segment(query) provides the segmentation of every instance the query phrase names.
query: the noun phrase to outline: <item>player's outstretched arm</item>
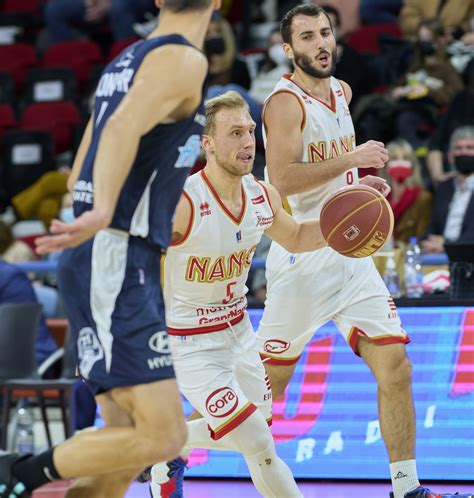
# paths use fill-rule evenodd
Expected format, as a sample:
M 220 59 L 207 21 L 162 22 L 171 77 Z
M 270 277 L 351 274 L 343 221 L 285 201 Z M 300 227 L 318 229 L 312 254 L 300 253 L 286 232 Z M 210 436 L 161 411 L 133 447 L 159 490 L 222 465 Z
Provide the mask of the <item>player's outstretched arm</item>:
M 158 124 L 184 118 L 186 114 L 179 109 L 185 107 L 188 113 L 198 106 L 201 96 L 201 89 L 207 70 L 207 64 L 203 55 L 193 48 L 169 45 L 156 50 L 148 54 L 137 73 L 132 87 L 119 106 L 108 120 L 103 129 L 94 165 L 94 205 L 92 210 L 84 213 L 69 225 L 54 219 L 50 228 L 51 235 L 37 239 L 37 251 L 41 254 L 79 245 L 95 235 L 99 230 L 108 226 L 112 218 L 119 195 L 133 163 L 141 137 Z M 163 70 L 170 67 L 174 70 Z
M 267 236 L 284 247 L 288 251 L 294 253 L 307 252 L 315 250 L 326 246 L 327 244 L 321 232 L 319 220 L 315 219 L 307 220 L 301 223 L 294 220 L 283 208 L 281 198 L 278 192 L 272 185 L 266 184 L 274 213 L 274 220 L 272 225 L 264 232 Z
M 266 160 L 270 181 L 275 186 L 282 196 L 286 196 L 307 191 L 324 184 L 355 167 L 372 167 L 379 168 L 383 167 L 388 158 L 383 142 L 370 141 L 357 147 L 352 151 L 341 155 L 335 158 L 315 163 L 305 161 L 305 154 L 301 129 L 305 121 L 304 106 L 296 95 L 288 91 L 281 91 L 273 95 L 265 106 L 263 116 L 267 139 L 266 148 Z
M 92 130 L 93 122 L 92 117 L 89 120 L 82 137 L 81 142 L 76 153 L 73 164 L 71 173 L 70 173 L 67 184 L 68 190 L 72 193 L 75 184 L 80 174 L 83 163 L 92 138 Z

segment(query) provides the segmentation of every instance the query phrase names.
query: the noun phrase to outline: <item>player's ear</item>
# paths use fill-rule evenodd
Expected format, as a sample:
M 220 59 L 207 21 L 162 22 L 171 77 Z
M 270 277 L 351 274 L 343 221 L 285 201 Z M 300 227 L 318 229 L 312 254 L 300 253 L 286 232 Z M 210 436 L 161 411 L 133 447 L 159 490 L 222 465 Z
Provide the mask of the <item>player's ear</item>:
M 282 46 L 285 53 L 290 60 L 294 59 L 294 56 L 293 51 L 290 45 L 291 44 L 285 43 L 284 42 Z
M 201 147 L 205 153 L 210 153 L 214 151 L 214 145 L 212 137 L 208 135 L 203 134 L 201 138 Z

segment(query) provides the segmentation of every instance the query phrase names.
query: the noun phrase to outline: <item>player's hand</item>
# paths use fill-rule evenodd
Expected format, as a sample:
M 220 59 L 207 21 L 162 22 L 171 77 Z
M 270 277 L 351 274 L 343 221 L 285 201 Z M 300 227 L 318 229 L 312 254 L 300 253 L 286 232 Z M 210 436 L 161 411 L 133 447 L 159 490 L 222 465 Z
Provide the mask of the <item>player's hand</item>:
M 421 242 L 421 245 L 423 252 L 430 253 L 444 253 L 444 237 L 439 235 L 430 235 L 429 237 Z
M 382 168 L 388 160 L 389 158 L 388 152 L 383 143 L 372 140 L 369 141 L 356 147 L 351 153 L 355 159 L 355 167 L 364 168 Z
M 371 187 L 379 191 L 385 198 L 391 190 L 391 188 L 388 184 L 386 180 L 382 178 L 370 175 L 367 175 L 359 180 L 360 184 L 366 185 Z
M 100 230 L 107 227 L 110 220 L 94 210 L 90 210 L 85 212 L 77 218 L 71 223 L 65 223 L 56 219 L 52 221 L 50 228 L 50 235 L 37 238 L 35 242 L 36 246 L 36 252 L 39 254 L 45 254 L 61 250 L 67 248 L 76 247 L 94 236 Z

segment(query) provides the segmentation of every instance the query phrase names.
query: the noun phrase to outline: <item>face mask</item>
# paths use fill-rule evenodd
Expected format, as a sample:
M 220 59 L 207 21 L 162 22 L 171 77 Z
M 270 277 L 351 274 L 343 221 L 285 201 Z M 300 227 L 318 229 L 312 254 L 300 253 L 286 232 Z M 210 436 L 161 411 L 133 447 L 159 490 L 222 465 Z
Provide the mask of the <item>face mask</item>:
M 65 208 L 61 208 L 59 216 L 62 221 L 66 223 L 71 223 L 75 218 L 74 214 L 73 209 L 72 207 L 69 207 Z
M 455 156 L 454 159 L 455 166 L 457 171 L 462 174 L 467 176 L 474 173 L 474 156 L 461 155 L 459 156 Z
M 395 181 L 399 183 L 403 183 L 411 176 L 413 171 L 411 162 L 404 160 L 395 160 L 387 162 L 387 172 L 390 177 Z
M 420 50 L 423 55 L 431 55 L 435 53 L 435 49 L 433 43 L 431 42 L 423 41 L 419 41 L 418 44 Z
M 224 39 L 220 37 L 212 37 L 214 38 L 209 38 L 205 40 L 204 47 L 205 52 L 210 55 L 222 54 L 225 50 L 225 48 Z
M 277 65 L 281 65 L 286 64 L 288 63 L 288 59 L 281 44 L 275 44 L 270 47 L 268 51 L 268 55 L 271 60 Z

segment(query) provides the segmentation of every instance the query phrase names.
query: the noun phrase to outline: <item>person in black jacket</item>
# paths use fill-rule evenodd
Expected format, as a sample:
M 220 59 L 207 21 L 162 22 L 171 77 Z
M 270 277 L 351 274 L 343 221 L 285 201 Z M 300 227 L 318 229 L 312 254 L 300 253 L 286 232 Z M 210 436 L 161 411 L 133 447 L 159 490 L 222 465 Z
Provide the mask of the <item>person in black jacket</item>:
M 465 126 L 456 129 L 451 136 L 448 154 L 448 159 L 456 167 L 456 175 L 440 184 L 435 196 L 431 221 L 427 233 L 428 237 L 422 242 L 422 247 L 425 252 L 434 253 L 444 252 L 444 242 L 474 242 L 474 126 Z

